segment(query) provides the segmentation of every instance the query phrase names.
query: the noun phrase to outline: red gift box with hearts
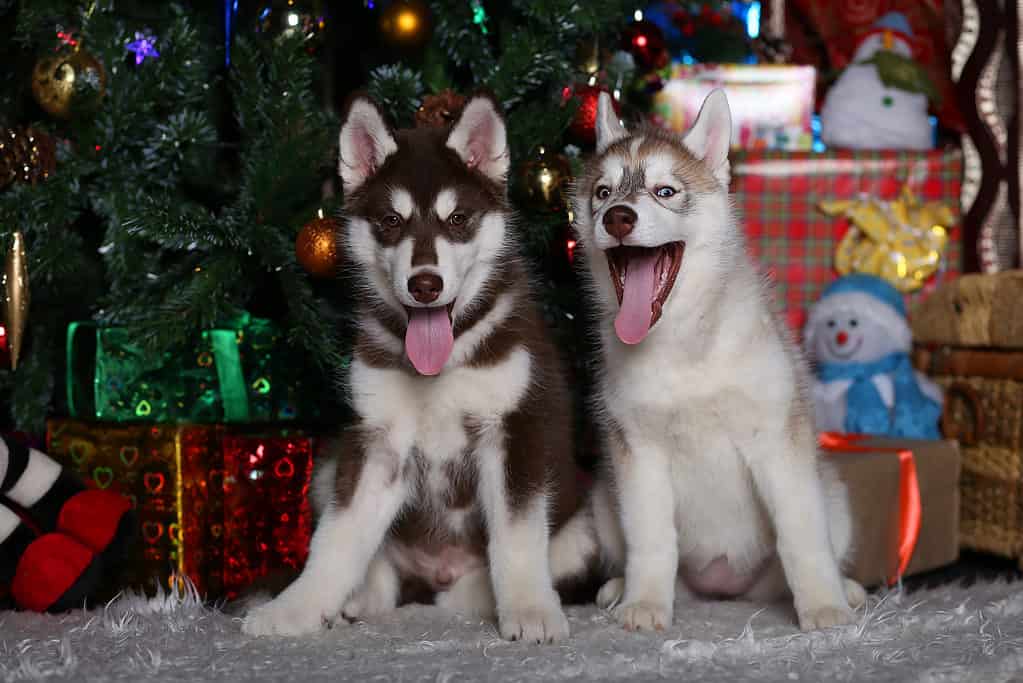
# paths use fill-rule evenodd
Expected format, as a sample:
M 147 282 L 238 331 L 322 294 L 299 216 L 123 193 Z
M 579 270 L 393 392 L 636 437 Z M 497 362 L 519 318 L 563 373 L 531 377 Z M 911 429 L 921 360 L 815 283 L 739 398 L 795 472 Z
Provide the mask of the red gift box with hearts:
M 232 598 L 257 579 L 278 570 L 299 569 L 305 561 L 312 525 L 308 497 L 312 466 L 313 443 L 310 436 L 292 429 L 206 425 L 127 425 L 52 418 L 47 425 L 47 448 L 51 455 L 81 476 L 89 486 L 118 490 L 133 502 L 139 523 L 130 558 L 118 580 L 121 588 L 131 586 L 152 589 L 156 584 L 171 585 L 177 577 L 188 577 L 203 597 Z

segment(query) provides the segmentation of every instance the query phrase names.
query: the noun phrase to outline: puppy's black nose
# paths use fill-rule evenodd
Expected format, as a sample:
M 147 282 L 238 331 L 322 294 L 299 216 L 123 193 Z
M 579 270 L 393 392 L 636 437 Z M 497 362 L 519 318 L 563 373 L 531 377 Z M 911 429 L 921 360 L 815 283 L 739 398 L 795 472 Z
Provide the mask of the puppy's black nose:
M 623 205 L 616 205 L 608 209 L 603 218 L 603 224 L 608 234 L 620 240 L 624 238 L 633 231 L 637 217 L 636 212 L 630 207 Z
M 435 274 L 429 273 L 423 273 L 412 277 L 408 280 L 408 290 L 416 301 L 420 303 L 426 304 L 434 302 L 440 295 L 443 289 L 443 281 L 441 277 Z

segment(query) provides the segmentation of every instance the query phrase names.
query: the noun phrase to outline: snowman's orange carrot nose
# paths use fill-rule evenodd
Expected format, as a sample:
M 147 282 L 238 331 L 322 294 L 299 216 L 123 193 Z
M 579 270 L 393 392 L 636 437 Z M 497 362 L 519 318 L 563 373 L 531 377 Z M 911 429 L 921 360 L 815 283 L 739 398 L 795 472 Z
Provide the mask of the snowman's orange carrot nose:
M 889 50 L 893 47 L 893 35 L 891 31 L 885 30 L 882 35 L 882 40 L 884 49 Z

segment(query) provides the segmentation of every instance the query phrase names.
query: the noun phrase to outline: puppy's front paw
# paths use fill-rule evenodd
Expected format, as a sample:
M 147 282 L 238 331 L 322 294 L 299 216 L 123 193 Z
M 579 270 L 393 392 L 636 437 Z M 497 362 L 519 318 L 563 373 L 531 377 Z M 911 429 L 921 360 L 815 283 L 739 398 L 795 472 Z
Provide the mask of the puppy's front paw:
M 625 582 L 623 577 L 617 577 L 607 581 L 598 592 L 596 600 L 597 605 L 602 609 L 609 609 L 615 607 L 621 600 L 624 593 Z
M 372 619 L 393 611 L 397 604 L 397 598 L 396 591 L 392 590 L 390 586 L 364 586 L 349 598 L 343 606 L 341 613 L 346 620 L 353 621 Z
M 550 605 L 538 605 L 513 608 L 502 612 L 499 617 L 499 628 L 501 636 L 508 640 L 520 640 L 538 643 L 553 643 L 566 639 L 569 634 L 568 622 L 560 606 L 555 603 Z
M 656 630 L 663 630 L 672 624 L 673 610 L 671 603 L 664 604 L 651 601 L 634 601 L 618 605 L 612 612 L 617 621 L 627 630 L 633 631 Z
M 370 592 L 359 592 L 347 601 L 342 609 L 342 617 L 349 621 L 355 621 L 375 618 L 392 610 L 395 606 L 387 601 L 385 596 L 380 596 Z
M 298 636 L 316 632 L 323 628 L 323 618 L 319 607 L 314 604 L 307 604 L 299 601 L 283 599 L 283 595 L 274 600 L 251 610 L 243 620 L 242 630 L 245 634 L 253 636 Z
M 865 589 L 857 582 L 850 578 L 845 578 L 843 582 L 844 591 L 850 608 L 856 609 L 862 606 L 866 603 L 867 595 Z
M 797 613 L 801 630 L 809 631 L 850 624 L 855 621 L 855 616 L 851 609 L 845 606 L 824 606 L 804 610 Z

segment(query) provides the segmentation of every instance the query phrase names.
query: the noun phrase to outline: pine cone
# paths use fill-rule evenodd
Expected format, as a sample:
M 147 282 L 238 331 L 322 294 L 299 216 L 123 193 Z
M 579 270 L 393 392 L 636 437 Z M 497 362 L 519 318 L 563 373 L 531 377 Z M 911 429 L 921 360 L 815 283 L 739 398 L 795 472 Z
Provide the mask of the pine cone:
M 56 164 L 56 145 L 54 140 L 46 133 L 29 128 L 13 128 L 0 130 L 0 190 L 16 180 L 26 183 L 33 184 L 45 180 L 54 172 Z
M 427 95 L 420 106 L 415 115 L 416 125 L 423 127 L 443 127 L 453 122 L 467 101 L 465 97 L 449 89 L 447 89 L 435 95 Z

